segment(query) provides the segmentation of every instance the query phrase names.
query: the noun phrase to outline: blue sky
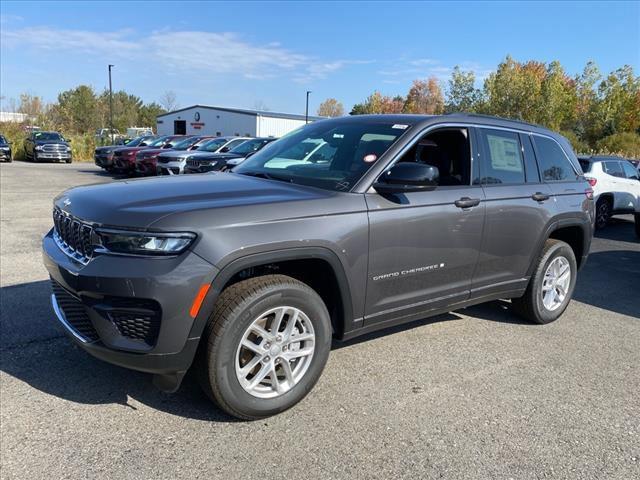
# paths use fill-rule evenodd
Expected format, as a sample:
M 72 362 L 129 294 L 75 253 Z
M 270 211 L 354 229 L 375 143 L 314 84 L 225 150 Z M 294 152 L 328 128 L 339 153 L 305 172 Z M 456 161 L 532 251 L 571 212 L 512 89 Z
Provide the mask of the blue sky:
M 233 2 L 16 2 L 3 0 L 0 6 L 0 93 L 6 100 L 27 92 L 54 101 L 58 92 L 85 83 L 100 91 L 107 85 L 107 64 L 114 63 L 114 89 L 124 89 L 149 101 L 157 101 L 165 91 L 173 90 L 181 107 L 196 103 L 251 108 L 261 105 L 275 111 L 304 112 L 305 90 L 311 90 L 311 111 L 326 97 L 336 97 L 348 109 L 376 89 L 388 94 L 406 93 L 413 79 L 435 75 L 444 82 L 455 64 L 474 71 L 481 80 L 508 54 L 519 60 L 560 61 L 570 74 L 579 73 L 588 60 L 594 60 L 605 73 L 628 63 L 640 71 L 640 2 L 408 2 Z

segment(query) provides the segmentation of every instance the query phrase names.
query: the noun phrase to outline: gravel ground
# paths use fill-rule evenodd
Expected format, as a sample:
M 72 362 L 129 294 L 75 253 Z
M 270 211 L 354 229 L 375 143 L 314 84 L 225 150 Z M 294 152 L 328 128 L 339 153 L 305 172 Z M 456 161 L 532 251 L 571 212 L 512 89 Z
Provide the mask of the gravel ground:
M 522 323 L 502 301 L 474 307 L 334 346 L 325 372 L 312 393 L 294 409 L 265 421 L 242 423 L 225 416 L 207 401 L 190 375 L 175 395 L 161 394 L 152 387 L 149 376 L 102 363 L 73 346 L 58 327 L 48 304 L 49 288 L 40 253 L 40 239 L 51 226 L 51 200 L 57 193 L 71 186 L 112 180 L 90 164 L 29 164 L 19 162 L 1 165 L 1 322 L 0 361 L 1 478 L 249 478 L 461 478 L 532 479 L 543 478 L 640 479 L 640 247 L 628 217 L 620 218 L 596 237 L 587 266 L 580 273 L 574 301 L 559 322 L 543 327 Z

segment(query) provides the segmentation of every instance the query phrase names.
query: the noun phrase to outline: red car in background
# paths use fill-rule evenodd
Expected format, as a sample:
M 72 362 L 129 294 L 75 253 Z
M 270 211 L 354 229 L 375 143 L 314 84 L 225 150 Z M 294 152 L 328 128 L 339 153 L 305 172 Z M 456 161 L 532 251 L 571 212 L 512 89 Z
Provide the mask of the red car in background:
M 146 146 L 130 147 L 123 147 L 118 149 L 113 152 L 113 160 L 114 172 L 122 174 L 135 174 L 135 166 L 136 154 L 142 150 L 154 148 L 171 148 L 171 146 L 176 144 L 184 138 L 184 135 L 179 136 L 176 135 L 172 136 L 161 136 Z
M 135 174 L 139 176 L 148 176 L 157 174 L 157 158 L 159 154 L 163 152 L 168 148 L 177 151 L 181 151 L 196 150 L 199 145 L 212 138 L 211 136 L 179 136 L 175 142 L 171 141 L 171 147 L 166 146 L 159 148 L 148 148 L 137 152 L 135 156 Z

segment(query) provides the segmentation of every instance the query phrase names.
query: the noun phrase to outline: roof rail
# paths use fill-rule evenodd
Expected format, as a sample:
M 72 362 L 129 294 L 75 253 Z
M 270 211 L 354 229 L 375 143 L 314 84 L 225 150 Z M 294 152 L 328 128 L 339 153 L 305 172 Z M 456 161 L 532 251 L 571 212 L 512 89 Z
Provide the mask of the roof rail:
M 547 128 L 541 125 L 528 122 L 522 120 L 503 117 L 498 116 L 494 115 L 483 114 L 468 112 L 450 112 L 445 115 L 461 115 L 473 117 L 493 119 L 497 119 L 506 121 L 513 122 L 529 126 L 532 126 L 540 128 Z

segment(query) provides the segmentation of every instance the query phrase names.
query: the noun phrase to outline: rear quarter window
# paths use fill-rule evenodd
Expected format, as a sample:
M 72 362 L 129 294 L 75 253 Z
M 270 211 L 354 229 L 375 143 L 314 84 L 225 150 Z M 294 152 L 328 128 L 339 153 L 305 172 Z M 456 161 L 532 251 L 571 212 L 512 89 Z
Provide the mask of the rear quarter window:
M 533 136 L 540 171 L 543 181 L 548 182 L 575 181 L 578 176 L 573 166 L 560 146 L 552 139 L 545 137 L 535 135 Z
M 591 171 L 592 162 L 588 160 L 579 159 L 579 162 L 584 173 L 587 173 Z

